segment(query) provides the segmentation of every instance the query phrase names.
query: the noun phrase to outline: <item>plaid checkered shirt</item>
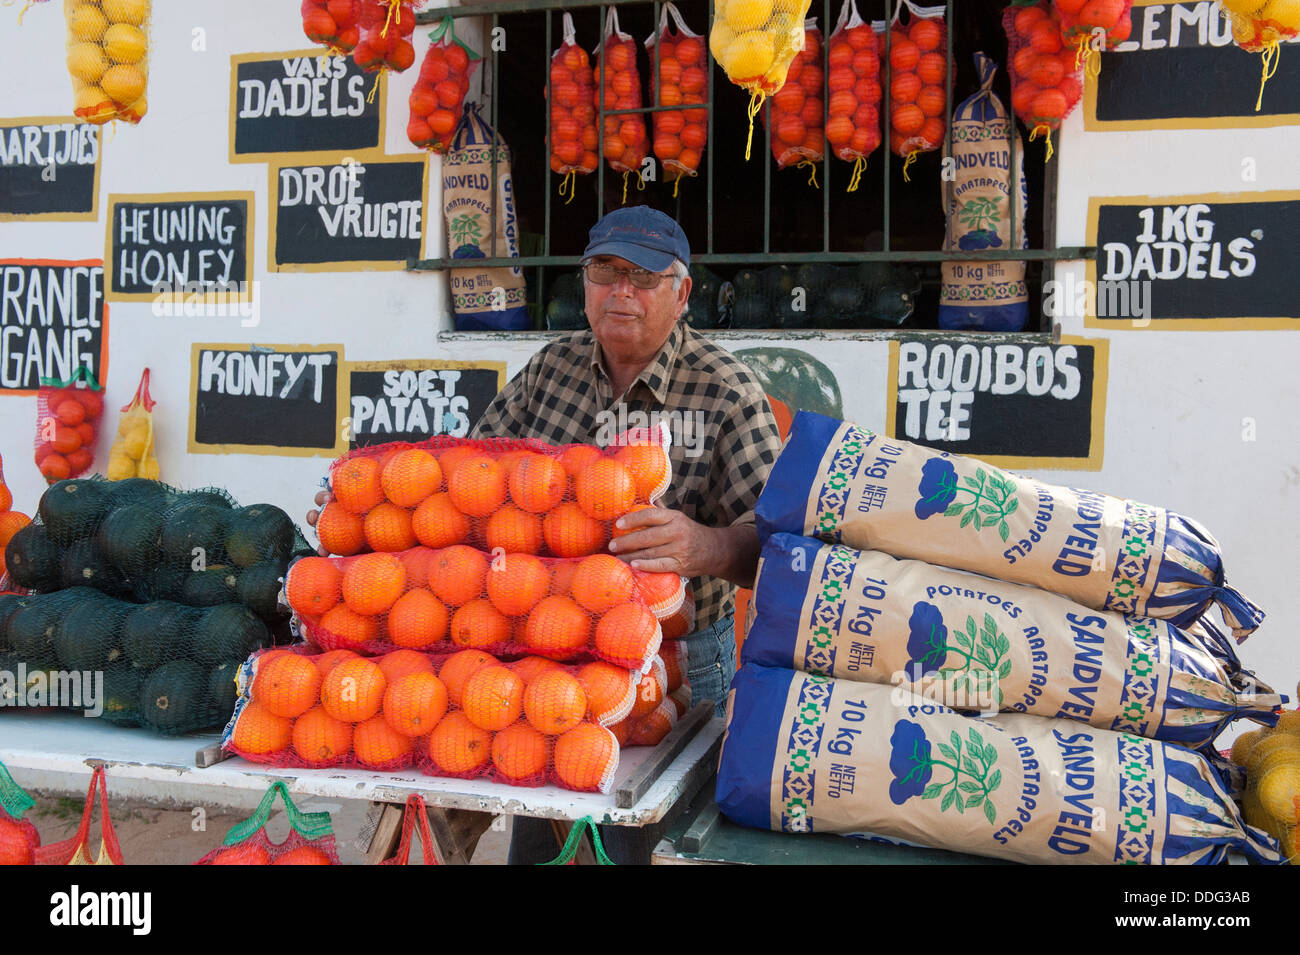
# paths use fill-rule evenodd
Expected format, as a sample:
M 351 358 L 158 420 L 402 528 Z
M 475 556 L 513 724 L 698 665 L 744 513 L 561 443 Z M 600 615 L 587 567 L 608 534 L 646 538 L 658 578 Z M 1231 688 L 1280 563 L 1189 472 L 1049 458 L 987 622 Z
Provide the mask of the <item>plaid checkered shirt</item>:
M 564 337 L 543 347 L 493 400 L 472 431 L 472 437 L 534 438 L 553 444 L 579 443 L 598 444 L 624 430 L 626 415 L 676 412 L 686 424 L 679 430 L 673 416 L 672 483 L 660 502 L 709 527 L 723 527 L 754 523 L 754 506 L 782 446 L 777 426 L 760 381 L 744 363 L 679 320 L 663 346 L 619 401 L 614 393 L 597 343 L 590 329 Z M 734 611 L 735 586 L 721 578 L 697 577 L 691 581 L 697 609 L 697 629 L 702 629 Z M 646 423 L 632 419 L 628 426 Z

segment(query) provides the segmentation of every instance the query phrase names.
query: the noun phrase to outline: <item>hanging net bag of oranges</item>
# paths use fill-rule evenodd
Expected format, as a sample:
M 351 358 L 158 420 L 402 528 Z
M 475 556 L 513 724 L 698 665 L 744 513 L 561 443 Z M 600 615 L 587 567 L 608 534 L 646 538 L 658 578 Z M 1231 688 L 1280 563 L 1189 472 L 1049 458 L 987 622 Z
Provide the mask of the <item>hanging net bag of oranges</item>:
M 839 159 L 854 163 L 847 192 L 857 191 L 868 157 L 880 145 L 882 138 L 879 109 L 882 98 L 878 36 L 872 25 L 862 20 L 853 0 L 845 0 L 830 40 L 828 53 L 830 98 L 827 112 L 826 139 Z M 937 100 L 927 96 L 922 108 L 936 109 L 935 115 L 942 115 L 946 105 L 941 88 Z M 778 94 L 773 105 L 779 105 L 782 94 Z
M 1051 6 L 1060 25 L 1060 36 L 1064 45 L 1076 58 L 1076 64 L 1085 68 L 1094 77 L 1100 73 L 1100 53 L 1105 50 L 1113 50 L 1116 45 L 1128 39 L 1131 31 L 1131 12 L 1132 0 L 1052 0 Z
M 414 64 L 415 54 L 411 40 L 415 27 L 415 8 L 423 4 L 423 0 L 414 3 L 407 0 L 361 0 L 360 17 L 360 39 L 352 53 L 355 64 L 365 71 L 376 73 L 376 81 L 367 99 L 372 102 L 382 74 L 389 71 L 401 73 Z
M 301 14 L 304 33 L 309 39 L 326 47 L 329 54 L 345 56 L 353 51 L 360 39 L 360 14 L 361 0 L 303 0 Z
M 651 73 L 652 81 L 657 75 L 657 85 L 652 100 L 655 106 L 680 106 L 680 109 L 659 110 L 653 113 L 653 152 L 664 168 L 665 181 L 674 183 L 674 197 L 683 176 L 696 176 L 707 143 L 709 70 L 703 38 L 688 28 L 675 5 L 669 2 L 664 5 L 657 31 L 644 41 L 652 59 Z M 669 30 L 669 17 L 677 27 L 675 33 Z
M 1007 38 L 1013 110 L 1030 131 L 1031 142 L 1042 135 L 1046 138 L 1046 162 L 1053 154 L 1051 134 L 1058 130 L 1065 117 L 1076 107 L 1082 95 L 1084 67 L 1073 50 L 1065 47 L 1061 37 L 1060 21 L 1050 0 L 1032 1 L 1009 6 L 1003 13 L 1003 25 Z
M 595 73 L 596 98 L 603 104 L 603 153 L 611 168 L 623 175 L 622 201 L 626 204 L 629 175 L 636 175 L 638 188 L 644 189 L 641 167 L 651 147 L 644 117 L 640 112 L 624 112 L 642 109 L 641 82 L 636 62 L 636 43 L 630 35 L 620 31 L 617 7 L 611 7 L 608 13 L 604 36 Z
M 933 110 L 938 101 L 935 91 L 941 95 L 946 106 L 949 88 L 947 69 L 947 30 L 944 18 L 945 7 L 918 7 L 909 0 L 899 0 L 890 28 L 889 45 L 890 77 L 890 148 L 896 155 L 906 158 L 903 169 L 905 181 L 910 181 L 909 168 L 920 153 L 936 150 L 942 146 L 946 132 L 945 111 L 929 116 L 922 104 L 928 102 Z M 899 17 L 905 5 L 910 15 L 907 25 L 902 26 Z
M 1261 54 L 1262 66 L 1260 90 L 1255 108 L 1257 112 L 1261 110 L 1263 92 L 1268 80 L 1277 72 L 1281 42 L 1293 40 L 1300 34 L 1300 0 L 1220 0 L 1222 12 L 1231 22 L 1234 41 L 1240 48 L 1248 52 Z
M 454 18 L 446 16 L 430 36 L 431 44 L 421 64 L 419 77 L 409 97 L 408 137 L 413 145 L 441 154 L 448 152 L 460 116 L 463 102 L 468 92 L 471 76 L 482 58 L 454 34 Z
M 749 128 L 744 159 L 750 158 L 754 117 L 759 114 L 766 100 L 784 86 L 791 63 L 803 47 L 805 40 L 804 23 L 812 0 L 714 0 L 714 18 L 709 40 L 710 52 L 732 82 L 751 93 L 748 109 Z
M 65 0 L 64 7 L 67 30 L 67 66 L 74 88 L 74 114 L 85 122 L 100 124 L 117 119 L 137 124 L 147 111 L 146 90 L 148 70 L 148 23 L 150 12 L 150 0 Z
M 293 803 L 286 784 L 278 779 L 271 784 L 253 815 L 230 829 L 219 848 L 212 850 L 194 865 L 340 865 L 331 817 L 327 811 L 303 812 Z M 274 842 L 267 831 L 277 795 L 282 801 L 290 832 L 281 842 Z
M 36 436 L 34 442 L 36 464 L 49 483 L 81 475 L 91 469 L 103 406 L 103 390 L 87 367 L 82 365 L 66 380 L 42 378 L 37 395 Z
M 577 175 L 594 173 L 599 162 L 596 117 L 594 74 L 588 55 L 576 42 L 576 32 L 571 15 L 563 14 L 563 36 L 561 44 L 552 55 L 547 92 L 550 124 L 550 164 L 552 171 L 563 176 L 558 193 L 566 198 L 566 204 L 573 200 Z
M 155 404 L 149 392 L 150 369 L 145 368 L 132 401 L 122 408 L 106 471 L 106 477 L 111 481 L 123 480 L 131 478 L 159 479 L 159 465 L 156 455 L 153 409 Z
M 825 76 L 822 67 L 822 37 L 815 17 L 805 21 L 803 48 L 793 59 L 788 69 L 785 84 L 772 96 L 769 111 L 770 147 L 779 170 L 792 165 L 809 169 L 809 184 L 816 187 L 816 167 L 824 158 L 825 145 L 823 88 Z

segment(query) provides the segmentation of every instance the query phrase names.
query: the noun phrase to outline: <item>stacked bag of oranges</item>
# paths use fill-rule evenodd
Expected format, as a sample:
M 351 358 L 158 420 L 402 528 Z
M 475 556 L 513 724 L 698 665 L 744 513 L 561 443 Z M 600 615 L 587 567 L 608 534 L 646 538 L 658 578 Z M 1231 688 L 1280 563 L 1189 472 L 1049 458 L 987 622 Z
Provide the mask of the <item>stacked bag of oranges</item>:
M 313 41 L 325 45 L 331 54 L 344 56 L 352 52 L 360 40 L 360 12 L 361 0 L 303 0 L 301 11 L 303 30 L 307 37 Z
M 67 67 L 74 86 L 74 114 L 86 122 L 100 124 L 117 119 L 137 124 L 147 111 L 146 99 L 148 40 L 147 33 L 151 0 L 65 0 L 64 9 L 67 28 Z
M 441 154 L 449 149 L 471 78 L 480 57 L 455 35 L 454 19 L 448 15 L 430 36 L 431 43 L 422 62 L 418 78 L 409 98 L 408 138 L 413 145 Z
M 550 163 L 552 171 L 564 177 L 560 187 L 560 195 L 568 195 L 568 201 L 572 201 L 575 175 L 595 172 L 599 159 L 597 153 L 598 133 L 595 121 L 595 97 L 594 74 L 588 55 L 576 42 L 576 30 L 570 13 L 563 16 L 563 40 L 552 57 L 546 94 L 549 104 L 550 134 Z
M 664 166 L 665 180 L 674 182 L 674 196 L 682 176 L 696 176 L 707 139 L 709 73 L 703 39 L 688 28 L 674 4 L 664 3 L 658 30 L 644 42 L 652 57 L 652 76 L 657 76 L 654 106 L 682 106 L 683 108 L 653 112 L 653 152 Z M 669 30 L 669 16 L 676 26 L 675 34 Z
M 779 170 L 792 165 L 810 168 L 809 184 L 816 186 L 816 164 L 824 158 L 825 138 L 822 91 L 825 77 L 821 66 L 822 38 L 815 17 L 804 21 L 804 36 L 802 48 L 793 59 L 788 69 L 785 82 L 773 97 L 770 112 L 770 143 L 773 156 Z
M 611 7 L 608 13 L 604 38 L 594 77 L 595 90 L 604 107 L 603 153 L 611 168 L 623 175 L 623 201 L 626 202 L 627 178 L 631 173 L 637 175 L 639 188 L 644 188 L 644 181 L 640 176 L 640 168 L 651 146 L 643 115 L 636 112 L 621 112 L 628 110 L 640 110 L 642 106 L 641 82 L 636 62 L 636 44 L 630 35 L 620 30 L 617 7 Z
M 947 34 L 943 7 L 919 7 L 907 0 L 899 0 L 890 28 L 889 45 L 890 79 L 890 148 L 897 155 L 905 158 L 904 178 L 909 181 L 908 169 L 919 153 L 936 150 L 942 146 L 946 131 L 945 117 L 949 83 L 946 52 Z M 901 23 L 899 17 L 905 5 L 911 15 L 905 28 Z
M 861 19 L 853 0 L 845 0 L 835 28 L 830 38 L 828 55 L 830 96 L 825 137 L 839 159 L 855 164 L 847 192 L 857 191 L 868 157 L 880 144 L 882 138 L 879 111 L 883 93 L 880 81 L 880 50 L 876 28 Z M 938 110 L 925 115 L 940 115 L 946 107 L 946 98 L 940 88 L 937 97 L 928 93 L 921 107 Z M 776 96 L 778 104 L 784 90 Z
M 1055 6 L 1046 0 L 1009 6 L 1003 16 L 1004 30 L 1008 39 L 1008 60 L 1010 69 L 1013 111 L 1030 130 L 1030 140 L 1046 135 L 1049 159 L 1051 154 L 1051 133 L 1058 130 L 1065 117 L 1073 110 L 1081 98 L 1083 87 L 1083 66 L 1076 50 L 1067 47 L 1063 38 L 1063 26 Z
M 36 464 L 49 483 L 79 476 L 91 468 L 98 435 L 98 422 L 103 410 L 103 390 L 85 366 L 80 366 L 69 380 L 41 378 L 37 399 L 37 429 L 34 443 Z

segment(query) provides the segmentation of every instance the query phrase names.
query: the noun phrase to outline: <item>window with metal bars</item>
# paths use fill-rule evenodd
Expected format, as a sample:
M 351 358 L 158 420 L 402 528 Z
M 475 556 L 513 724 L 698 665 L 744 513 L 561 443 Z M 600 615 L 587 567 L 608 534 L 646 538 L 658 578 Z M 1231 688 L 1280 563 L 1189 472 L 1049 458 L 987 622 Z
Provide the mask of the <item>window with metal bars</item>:
M 904 161 L 889 151 L 889 31 L 881 37 L 881 126 L 885 141 L 871 153 L 858 189 L 847 192 L 854 166 L 835 157 L 829 145 L 812 178 L 804 168 L 778 169 L 769 146 L 770 124 L 755 120 L 750 160 L 745 160 L 748 92 L 732 84 L 711 56 L 707 62 L 708 141 L 696 176 L 669 183 L 657 161 L 649 164 L 645 182 L 616 173 L 602 157 L 594 172 L 576 177 L 572 196 L 558 194 L 563 177 L 551 171 L 548 102 L 551 57 L 562 40 L 562 13 L 572 14 L 579 44 L 596 60 L 610 7 L 617 6 L 621 29 L 635 38 L 647 128 L 653 138 L 651 118 L 655 108 L 658 62 L 643 42 L 658 29 L 663 4 L 644 0 L 521 0 L 481 3 L 470 1 L 464 6 L 422 12 L 419 21 L 432 24 L 446 15 L 483 18 L 484 87 L 490 125 L 511 147 L 515 203 L 521 238 L 521 258 L 476 260 L 475 267 L 514 264 L 526 269 L 529 308 L 536 329 L 578 327 L 582 324 L 577 268 L 590 226 L 603 214 L 624 204 L 646 204 L 670 214 L 681 224 L 692 246 L 692 270 L 698 288 L 754 283 L 783 291 L 801 283 L 851 282 L 854 265 L 897 287 L 910 286 L 911 310 L 904 323 L 876 318 L 866 309 L 851 314 L 813 310 L 792 325 L 771 306 L 767 317 L 703 308 L 694 294 L 688 319 L 698 327 L 849 329 L 936 329 L 942 261 L 1026 260 L 1030 310 L 1029 332 L 1049 331 L 1051 321 L 1037 309 L 1044 272 L 1056 261 L 1088 257 L 1090 249 L 1054 247 L 1055 170 L 1061 151 L 1048 163 L 1042 143 L 1012 141 L 1012 168 L 1023 158 L 1029 201 L 1024 223 L 1030 247 L 971 253 L 942 251 L 946 228 L 942 204 L 942 157 L 947 154 L 953 107 L 979 88 L 973 55 L 980 50 L 1000 65 L 993 89 L 1010 111 L 1007 41 L 1000 22 L 1007 0 L 946 0 L 949 95 L 944 148 L 919 154 L 904 177 Z M 830 77 L 825 59 L 842 0 L 813 0 L 809 13 L 822 33 L 823 76 Z M 688 27 L 706 39 L 713 23 L 710 0 L 675 1 Z M 896 0 L 857 0 L 863 21 L 889 21 Z M 409 263 L 414 270 L 450 268 L 464 263 L 444 258 Z M 597 129 L 603 146 L 605 108 L 597 94 Z M 568 301 L 568 311 L 547 306 Z

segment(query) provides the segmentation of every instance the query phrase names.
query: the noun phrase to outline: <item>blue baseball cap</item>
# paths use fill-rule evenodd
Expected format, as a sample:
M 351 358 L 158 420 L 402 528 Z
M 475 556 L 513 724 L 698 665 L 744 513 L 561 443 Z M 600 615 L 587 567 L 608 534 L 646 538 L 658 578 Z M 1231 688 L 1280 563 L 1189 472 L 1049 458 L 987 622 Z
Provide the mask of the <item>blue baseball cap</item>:
M 622 258 L 650 271 L 663 272 L 677 259 L 690 266 L 690 253 L 688 241 L 678 223 L 664 213 L 643 205 L 617 209 L 607 214 L 592 227 L 589 233 L 589 242 L 583 254 L 584 259 L 604 255 Z

